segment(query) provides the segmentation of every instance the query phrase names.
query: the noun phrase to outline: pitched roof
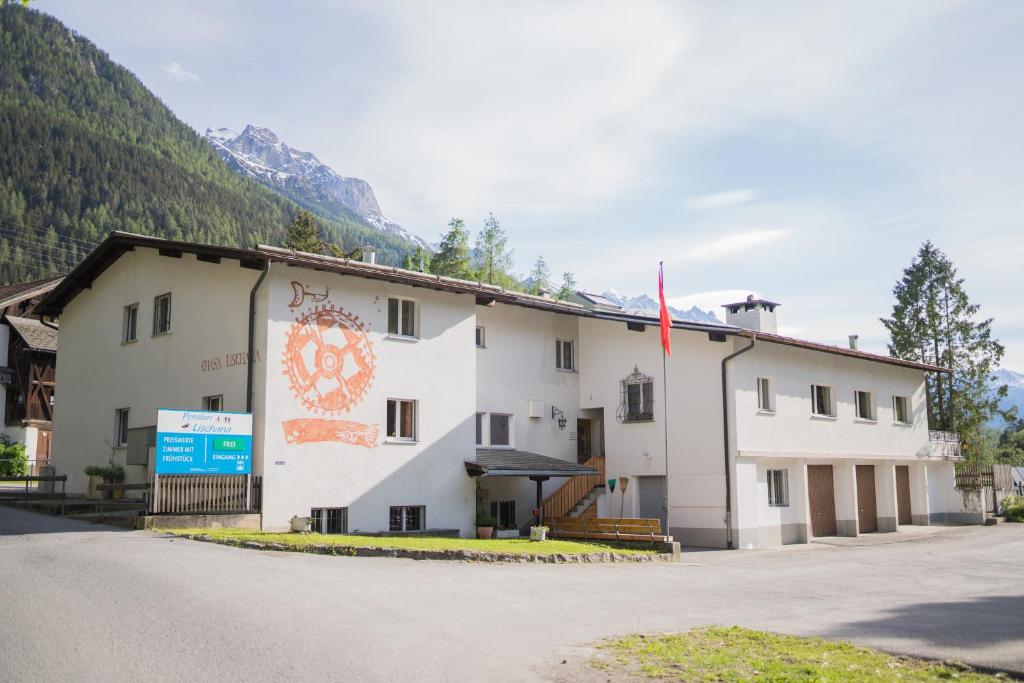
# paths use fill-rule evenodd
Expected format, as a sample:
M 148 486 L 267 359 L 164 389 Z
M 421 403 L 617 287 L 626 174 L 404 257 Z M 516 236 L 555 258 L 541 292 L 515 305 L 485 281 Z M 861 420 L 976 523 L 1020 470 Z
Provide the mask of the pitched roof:
M 7 315 L 4 319 L 24 341 L 30 350 L 57 353 L 58 331 L 42 324 L 39 320 Z
M 265 245 L 250 249 L 218 246 L 168 240 L 154 237 L 114 231 L 45 297 L 35 310 L 41 314 L 58 316 L 67 304 L 122 255 L 138 247 L 157 249 L 160 254 L 174 257 L 189 252 L 204 260 L 218 262 L 222 259 L 237 260 L 242 267 L 262 270 L 270 262 L 450 292 L 474 295 L 478 304 L 500 303 L 570 315 L 656 326 L 659 318 L 620 311 L 592 309 L 577 303 L 527 294 L 484 283 L 447 277 L 378 264 L 307 253 Z M 950 372 L 938 366 L 781 336 L 757 332 L 725 324 L 673 320 L 672 328 L 720 335 L 750 337 L 756 336 L 757 340 L 932 372 Z
M 17 283 L 0 286 L 0 309 L 2 309 L 25 300 L 47 293 L 56 287 L 64 277 L 58 276 L 21 283 Z
M 465 461 L 467 472 L 472 476 L 535 476 L 564 477 L 599 474 L 598 470 L 572 462 L 530 452 L 508 449 L 484 449 L 476 449 L 476 461 Z

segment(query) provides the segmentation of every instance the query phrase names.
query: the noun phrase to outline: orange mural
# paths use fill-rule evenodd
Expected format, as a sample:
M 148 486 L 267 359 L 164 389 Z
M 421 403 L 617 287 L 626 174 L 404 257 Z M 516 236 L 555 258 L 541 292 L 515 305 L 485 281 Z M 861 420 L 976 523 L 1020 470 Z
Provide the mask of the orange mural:
M 326 300 L 330 291 L 330 287 L 325 287 L 324 292 L 315 292 L 308 290 L 306 285 L 297 281 L 291 281 L 290 283 L 293 290 L 293 299 L 289 304 L 289 308 L 293 309 L 298 307 L 304 303 L 306 298 L 310 298 L 313 303 L 320 303 Z
M 286 338 L 282 360 L 294 396 L 313 414 L 334 415 L 349 411 L 361 401 L 371 384 L 376 369 L 373 349 L 364 327 L 358 318 L 330 303 L 310 308 L 293 323 Z M 309 418 L 297 418 L 282 423 L 288 443 L 297 444 L 326 441 L 337 441 L 369 447 L 375 447 L 380 425 L 367 425 L 350 421 Z

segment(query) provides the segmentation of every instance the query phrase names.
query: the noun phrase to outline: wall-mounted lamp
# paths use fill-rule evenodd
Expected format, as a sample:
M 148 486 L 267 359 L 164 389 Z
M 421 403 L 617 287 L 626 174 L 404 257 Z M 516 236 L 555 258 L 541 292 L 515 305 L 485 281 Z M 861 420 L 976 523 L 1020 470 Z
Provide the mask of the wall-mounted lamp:
M 552 405 L 551 411 L 551 415 L 552 419 L 556 419 L 560 430 L 564 430 L 567 422 L 567 419 L 564 413 L 558 408 Z

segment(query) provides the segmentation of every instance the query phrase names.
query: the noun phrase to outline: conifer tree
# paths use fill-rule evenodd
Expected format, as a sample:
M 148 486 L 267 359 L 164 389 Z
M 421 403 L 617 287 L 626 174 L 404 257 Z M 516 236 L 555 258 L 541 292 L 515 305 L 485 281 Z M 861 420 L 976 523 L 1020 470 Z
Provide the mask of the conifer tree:
M 448 222 L 448 230 L 442 238 L 439 247 L 438 252 L 429 259 L 429 272 L 443 276 L 466 279 L 471 279 L 473 275 L 470 264 L 469 241 L 469 233 L 462 219 L 454 217 Z
M 953 264 L 945 254 L 927 240 L 892 291 L 896 299 L 891 317 L 880 320 L 890 333 L 889 352 L 895 357 L 938 365 L 950 369 L 951 373 L 931 373 L 926 381 L 927 396 L 926 407 L 929 429 L 960 432 L 967 458 L 976 458 L 983 448 L 982 426 L 993 416 L 1004 412 L 999 409 L 999 400 L 1007 395 L 1007 386 L 994 387 L 995 371 L 1004 353 L 1003 346 L 992 337 L 991 318 L 978 320 L 979 305 L 971 303 Z M 1013 414 L 1004 414 L 1010 420 Z
M 325 251 L 326 246 L 319 236 L 321 231 L 318 218 L 308 210 L 300 210 L 289 225 L 287 226 L 284 244 L 286 248 L 308 253 L 319 254 Z
M 539 255 L 529 275 L 529 293 L 536 295 L 542 292 L 550 292 L 552 288 L 551 281 L 551 272 L 549 267 L 542 255 Z
M 575 276 L 572 272 L 565 272 L 563 275 L 563 283 L 557 295 L 557 299 L 562 300 L 567 300 L 576 290 L 577 284 Z
M 513 251 L 507 248 L 508 237 L 495 216 L 491 212 L 476 240 L 475 251 L 477 278 L 482 282 L 508 287 L 514 285 L 514 280 L 510 274 L 514 259 Z

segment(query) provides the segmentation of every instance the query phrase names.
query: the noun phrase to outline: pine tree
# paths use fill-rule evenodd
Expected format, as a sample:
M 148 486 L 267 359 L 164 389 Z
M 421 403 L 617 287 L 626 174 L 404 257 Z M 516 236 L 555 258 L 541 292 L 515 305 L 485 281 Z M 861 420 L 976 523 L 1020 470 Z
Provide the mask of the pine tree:
M 327 245 L 319 237 L 321 230 L 318 218 L 307 210 L 300 210 L 287 227 L 284 243 L 284 247 L 298 251 L 316 254 L 324 253 Z
M 529 293 L 537 295 L 543 292 L 550 292 L 552 288 L 551 281 L 551 273 L 550 269 L 542 255 L 539 255 L 529 275 Z
M 508 236 L 491 212 L 476 240 L 475 251 L 477 277 L 482 282 L 504 286 L 511 286 L 515 283 L 510 273 L 514 260 L 513 251 L 507 248 Z
M 565 272 L 563 275 L 563 283 L 557 295 L 557 299 L 562 300 L 567 300 L 576 290 L 577 284 L 575 276 L 572 272 Z
M 951 373 L 934 373 L 926 379 L 927 398 L 926 407 L 930 430 L 959 431 L 967 458 L 977 458 L 983 448 L 982 427 L 993 416 L 1002 413 L 998 401 L 1008 393 L 1005 385 L 993 389 L 994 373 L 1004 353 L 1003 346 L 992 337 L 991 319 L 976 320 L 980 306 L 971 303 L 953 264 L 943 252 L 927 240 L 892 291 L 896 299 L 890 318 L 880 320 L 890 333 L 889 352 L 895 357 L 938 365 L 950 369 Z M 1004 414 L 1010 420 L 1013 414 Z
M 427 271 L 439 275 L 450 277 L 466 279 L 472 279 L 473 275 L 470 263 L 469 242 L 469 234 L 462 219 L 453 217 L 448 224 L 448 230 L 442 238 L 437 253 L 430 258 Z
M 404 261 L 404 269 L 427 273 L 432 273 L 432 263 L 431 254 L 422 247 L 417 245 L 413 251 L 406 254 Z

